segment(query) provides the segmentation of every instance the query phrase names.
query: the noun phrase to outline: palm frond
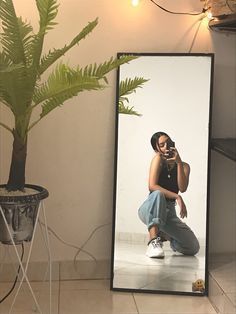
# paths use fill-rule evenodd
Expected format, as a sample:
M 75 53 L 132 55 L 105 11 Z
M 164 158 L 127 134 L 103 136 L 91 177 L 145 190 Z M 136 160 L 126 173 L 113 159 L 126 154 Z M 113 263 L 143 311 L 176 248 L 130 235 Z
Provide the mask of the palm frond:
M 119 85 L 119 105 L 118 103 L 119 109 L 119 113 L 124 114 L 128 114 L 140 116 L 142 115 L 133 109 L 135 107 L 131 106 L 125 105 L 125 102 L 128 102 L 129 104 L 129 100 L 127 96 L 135 92 L 137 88 L 142 88 L 143 84 L 147 82 L 149 80 L 142 77 L 136 77 L 133 79 L 129 78 L 125 78 L 127 79 L 121 81 Z
M 73 97 L 78 95 L 78 93 L 86 90 L 87 91 L 103 89 L 105 87 L 102 85 L 100 85 L 98 81 L 94 79 L 87 77 L 87 79 L 81 79 L 81 81 L 73 84 L 66 89 L 64 86 L 64 89 L 59 92 L 54 96 L 44 102 L 42 106 L 42 111 L 40 115 L 40 119 L 41 119 L 54 109 L 58 107 L 59 106 L 63 105 L 66 100 L 73 98 Z
M 119 58 L 119 59 L 111 57 L 109 61 L 104 61 L 106 62 L 99 64 L 101 65 L 93 64 L 89 65 L 84 68 L 84 75 L 88 75 L 96 77 L 99 79 L 103 79 L 107 84 L 108 82 L 106 76 L 107 73 L 123 64 L 133 60 L 137 58 L 137 56 L 129 55 L 125 55 Z
M 40 87 L 36 89 L 34 94 L 33 99 L 35 106 L 44 101 L 52 98 L 56 98 L 60 99 L 61 96 L 65 101 L 64 97 L 68 97 L 67 99 L 72 98 L 70 97 L 77 95 L 81 91 L 87 89 L 85 88 L 92 89 L 98 89 L 102 88 L 102 87 L 97 78 L 91 76 L 85 75 L 81 70 L 77 71 L 64 64 L 59 64 L 53 72 L 49 76 L 47 81 Z
M 91 33 L 98 23 L 97 17 L 94 21 L 90 22 L 89 22 L 87 26 L 83 28 L 83 30 L 73 39 L 69 45 L 65 45 L 63 48 L 59 49 L 55 49 L 52 51 L 49 50 L 48 54 L 43 56 L 41 60 L 39 70 L 39 74 L 42 74 L 46 70 L 56 61 L 75 45 L 77 44 L 89 34 Z
M 31 25 L 25 21 L 25 22 L 23 21 L 21 17 L 18 18 L 19 29 L 21 33 L 23 46 L 24 50 L 25 57 L 26 61 L 26 66 L 28 66 L 30 65 L 32 61 L 31 57 L 31 45 L 33 41 L 34 37 L 33 33 L 33 29 Z
M 125 78 L 127 79 L 121 81 L 119 85 L 119 97 L 126 95 L 128 95 L 136 91 L 137 88 L 142 88 L 143 84 L 149 80 L 142 77 L 136 77 L 133 79 L 129 78 Z
M 107 84 L 107 80 L 105 75 L 113 69 L 118 67 L 120 65 L 134 59 L 137 57 L 131 56 L 125 56 L 119 59 L 115 59 L 111 58 L 110 60 L 103 63 L 97 66 L 97 64 L 93 64 L 89 65 L 84 68 L 77 67 L 75 70 L 64 64 L 60 64 L 53 73 L 49 76 L 48 81 L 36 90 L 33 98 L 35 105 L 39 104 L 46 99 L 52 97 L 49 93 L 53 93 L 55 97 L 56 90 L 64 87 L 67 88 L 65 84 L 67 84 L 70 80 L 72 81 L 82 79 L 86 80 L 90 78 L 95 81 L 100 81 L 98 80 L 104 79 Z
M 29 87 L 31 82 L 26 72 L 24 67 L 20 65 L 11 65 L 0 71 L 0 98 L 3 103 L 4 104 L 9 107 L 15 116 L 23 115 L 28 109 L 31 101 L 31 93 Z
M 72 69 L 64 64 L 60 64 L 53 72 L 49 77 L 46 83 L 45 83 L 35 91 L 34 98 L 33 98 L 35 105 L 43 102 L 42 107 L 42 111 L 39 119 L 30 125 L 29 130 L 51 111 L 60 106 L 67 100 L 77 95 L 81 92 L 85 90 L 97 90 L 105 88 L 100 84 L 98 79 L 95 77 L 87 76 L 83 75 L 82 71 L 77 71 Z
M 142 115 L 133 109 L 134 107 L 125 106 L 123 101 L 121 99 L 119 102 L 119 114 L 124 114 L 133 115 L 140 116 Z
M 6 82 L 6 76 L 8 73 L 8 77 L 15 71 L 23 68 L 23 64 L 13 64 L 8 56 L 3 52 L 1 53 L 0 51 L 0 102 L 11 109 L 11 100 L 9 96 L 7 89 L 6 91 L 6 87 L 8 88 L 9 83 Z
M 32 80 L 36 80 L 36 75 L 38 75 L 38 71 L 43 47 L 44 38 L 47 31 L 53 28 L 56 24 L 54 21 L 57 15 L 59 5 L 57 4 L 57 0 L 36 0 L 36 4 L 38 9 L 40 18 L 39 25 L 39 30 L 38 32 L 34 37 L 31 44 L 31 49 L 30 53 L 32 60 L 32 67 L 34 74 L 34 79 Z
M 59 3 L 58 5 L 57 0 L 36 0 L 36 3 L 38 10 L 40 18 L 40 32 L 43 32 L 44 34 L 49 30 L 53 28 L 57 23 L 54 21 L 57 15 L 58 11 Z
M 12 65 L 12 62 L 8 55 L 6 55 L 4 51 L 2 53 L 0 50 L 0 72 L 1 70 L 3 71 L 8 67 Z
M 3 32 L 1 41 L 3 49 L 5 53 L 13 63 L 21 63 L 26 64 L 25 49 L 27 45 L 29 39 L 28 35 L 32 29 L 30 25 L 22 21 L 22 19 L 17 17 L 12 0 L 2 0 L 0 7 L 0 19 L 2 20 L 2 24 Z

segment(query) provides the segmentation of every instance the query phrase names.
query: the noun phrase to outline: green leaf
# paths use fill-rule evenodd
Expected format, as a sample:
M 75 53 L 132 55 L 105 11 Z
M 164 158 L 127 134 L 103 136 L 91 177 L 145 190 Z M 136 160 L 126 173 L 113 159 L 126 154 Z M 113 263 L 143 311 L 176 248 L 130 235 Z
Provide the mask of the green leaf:
M 4 53 L 0 53 L 0 100 L 3 104 L 11 109 L 13 109 L 12 107 L 12 103 L 11 98 L 9 94 L 10 86 L 12 84 L 11 80 L 10 83 L 8 80 L 12 77 L 14 77 L 14 73 L 18 70 L 22 69 L 24 65 L 20 64 L 12 64 L 11 61 L 8 56 Z M 13 90 L 11 89 L 13 93 L 14 92 L 14 88 Z
M 108 81 L 106 75 L 107 74 L 114 69 L 125 63 L 127 63 L 137 58 L 136 56 L 128 55 L 124 56 L 123 56 L 120 58 L 119 59 L 111 57 L 110 60 L 106 61 L 105 62 L 98 65 L 95 63 L 96 64 L 91 64 L 85 67 L 83 71 L 84 71 L 84 75 L 88 75 L 96 77 L 99 79 L 103 79 L 106 84 L 108 83 Z
M 56 98 L 61 99 L 61 103 L 67 99 L 71 98 L 71 97 L 76 95 L 83 90 L 98 89 L 102 88 L 102 87 L 97 78 L 85 74 L 80 70 L 75 70 L 64 64 L 59 64 L 53 72 L 49 76 L 47 81 L 43 85 L 36 89 L 33 98 L 35 106 L 40 103 L 44 101 L 52 98 Z
M 42 111 L 40 115 L 40 119 L 41 119 L 54 109 L 64 104 L 65 101 L 76 96 L 80 92 L 84 91 L 103 89 L 104 87 L 98 83 L 99 82 L 95 80 L 88 77 L 87 80 L 84 79 L 79 82 L 78 80 L 77 83 L 71 84 L 71 86 L 66 89 L 62 89 L 49 99 L 44 102 L 42 106 Z
M 12 0 L 2 0 L 0 7 L 0 18 L 2 21 L 2 26 L 3 32 L 1 41 L 4 53 L 8 56 L 12 63 L 21 63 L 26 64 L 26 60 L 25 51 L 29 42 L 30 37 L 28 36 L 32 29 L 29 24 L 23 22 L 21 18 L 17 18 Z
M 58 11 L 58 7 L 57 0 L 36 0 L 36 4 L 38 9 L 40 18 L 39 25 L 39 30 L 38 32 L 34 37 L 31 44 L 31 49 L 30 53 L 32 57 L 32 71 L 34 72 L 32 76 L 33 81 L 36 80 L 36 76 L 38 75 L 40 60 L 42 52 L 44 39 L 46 32 L 51 29 L 57 24 L 54 21 L 57 15 Z
M 136 77 L 133 79 L 129 78 L 125 78 L 127 79 L 121 81 L 119 85 L 119 113 L 126 114 L 130 114 L 140 116 L 142 115 L 140 114 L 134 110 L 132 109 L 135 107 L 125 106 L 125 102 L 128 102 L 129 104 L 129 100 L 128 97 L 124 97 L 131 94 L 135 92 L 137 88 L 142 88 L 144 83 L 145 83 L 149 80 L 142 77 Z
M 39 12 L 40 18 L 40 32 L 44 33 L 44 34 L 49 30 L 53 28 L 56 24 L 55 21 L 54 21 L 57 15 L 58 11 L 59 3 L 58 5 L 57 0 L 36 0 L 36 4 Z
M 119 87 L 119 97 L 126 95 L 128 95 L 136 91 L 137 88 L 142 88 L 143 84 L 149 80 L 142 77 L 135 77 L 134 79 L 128 78 L 120 82 Z
M 69 45 L 65 45 L 63 48 L 59 49 L 54 49 L 53 51 L 49 50 L 48 54 L 43 56 L 40 63 L 39 74 L 41 74 L 46 71 L 49 67 L 69 50 L 74 46 L 77 44 L 89 34 L 91 33 L 98 23 L 98 19 L 93 20 L 95 21 L 89 22 L 87 26 L 83 28 L 83 30 L 73 39 Z
M 140 116 L 142 115 L 137 112 L 138 111 L 133 110 L 134 107 L 125 106 L 123 102 L 121 101 L 119 101 L 119 114 L 124 114 L 133 115 Z
M 12 65 L 0 71 L 0 98 L 3 102 L 6 105 L 10 108 L 15 116 L 23 115 L 28 109 L 30 105 L 31 99 L 31 93 L 29 87 L 31 83 L 29 77 L 28 77 L 24 67 L 20 65 Z

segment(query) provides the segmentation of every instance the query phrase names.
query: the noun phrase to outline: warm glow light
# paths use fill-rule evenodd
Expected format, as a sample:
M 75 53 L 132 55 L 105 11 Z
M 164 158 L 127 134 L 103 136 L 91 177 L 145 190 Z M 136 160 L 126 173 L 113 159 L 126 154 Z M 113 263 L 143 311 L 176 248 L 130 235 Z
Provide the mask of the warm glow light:
M 206 13 L 206 15 L 208 19 L 212 19 L 213 17 L 212 13 L 209 11 Z
M 131 1 L 133 6 L 138 6 L 139 2 L 139 0 L 133 0 Z

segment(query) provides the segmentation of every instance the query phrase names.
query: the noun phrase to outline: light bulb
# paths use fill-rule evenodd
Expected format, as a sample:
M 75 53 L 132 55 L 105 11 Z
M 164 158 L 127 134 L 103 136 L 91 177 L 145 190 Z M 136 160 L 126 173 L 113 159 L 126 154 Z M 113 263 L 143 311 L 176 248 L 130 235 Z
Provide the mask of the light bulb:
M 131 2 L 133 6 L 138 6 L 139 4 L 139 0 L 132 0 Z
M 209 20 L 213 18 L 213 16 L 211 12 L 209 10 L 206 14 L 206 15 Z

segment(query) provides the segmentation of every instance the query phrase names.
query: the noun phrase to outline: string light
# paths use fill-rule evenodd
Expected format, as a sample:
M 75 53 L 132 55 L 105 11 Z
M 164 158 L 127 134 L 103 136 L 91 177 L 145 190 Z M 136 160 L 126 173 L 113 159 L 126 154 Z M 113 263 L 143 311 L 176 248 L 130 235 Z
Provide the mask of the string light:
M 208 11 L 207 11 L 206 15 L 209 20 L 213 18 L 212 12 Z
M 211 12 L 209 12 L 210 7 L 206 8 L 203 8 L 201 12 L 196 13 L 182 12 L 174 12 L 167 9 L 160 5 L 155 1 L 154 0 L 150 0 L 151 2 L 162 10 L 168 13 L 174 14 L 185 15 L 200 15 L 205 13 L 207 16 L 209 20 L 210 18 L 211 20 L 212 16 Z M 141 0 L 131 0 L 132 5 L 135 7 L 139 5 Z
M 134 7 L 138 6 L 140 1 L 138 0 L 132 0 L 131 2 L 133 6 L 136 6 Z
M 171 14 L 184 15 L 200 15 L 204 13 L 210 9 L 210 7 L 208 8 L 203 8 L 201 12 L 196 13 L 180 12 L 174 12 L 167 9 L 160 5 L 156 2 L 154 0 L 150 0 L 152 3 L 162 10 L 166 12 Z

